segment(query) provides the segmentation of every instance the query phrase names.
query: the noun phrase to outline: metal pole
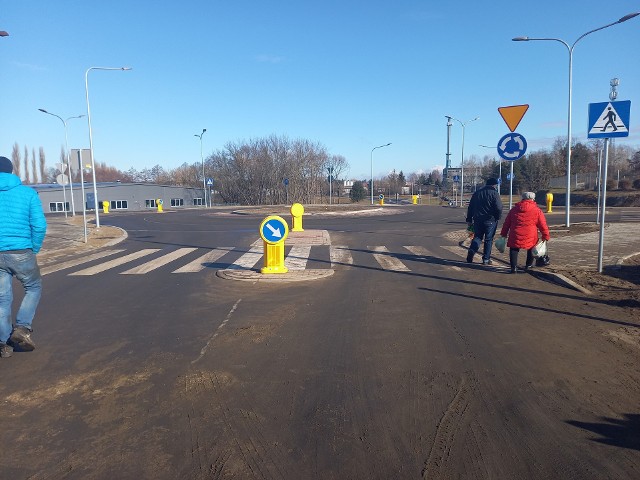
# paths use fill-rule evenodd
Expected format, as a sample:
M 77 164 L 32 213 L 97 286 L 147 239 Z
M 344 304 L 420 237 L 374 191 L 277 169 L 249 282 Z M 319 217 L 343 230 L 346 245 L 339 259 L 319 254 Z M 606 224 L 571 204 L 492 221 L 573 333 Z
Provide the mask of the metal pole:
M 513 169 L 513 161 L 511 161 L 510 164 L 510 179 L 509 200 L 509 207 L 510 211 L 513 205 L 513 176 L 514 178 Z
M 80 178 L 81 184 L 82 206 L 83 217 L 84 235 L 84 242 L 87 243 L 88 241 L 87 227 L 86 212 L 85 190 L 84 183 L 84 170 L 82 164 L 82 160 L 81 156 L 82 150 L 78 149 L 78 163 L 81 177 Z
M 606 179 L 602 184 L 602 197 L 601 201 L 602 205 L 601 210 L 601 218 L 599 236 L 599 246 L 597 268 L 599 273 L 601 273 L 603 269 L 603 264 L 604 231 L 606 204 Z M 610 138 L 605 138 L 604 150 L 603 173 L 604 173 L 603 178 L 607 179 L 608 156 L 609 144 Z
M 596 223 L 600 225 L 600 216 L 601 212 L 600 207 L 601 198 L 602 182 L 602 151 L 598 149 L 597 158 L 598 171 L 597 182 L 598 195 L 597 200 L 597 214 Z
M 199 137 L 200 141 L 201 153 L 202 171 L 203 179 L 203 187 L 204 205 L 206 208 L 207 204 L 206 186 L 205 179 L 205 169 L 203 153 L 202 138 L 202 137 L 206 131 L 207 130 L 203 128 L 202 133 L 198 135 L 199 134 L 194 134 L 194 136 Z
M 92 171 L 92 175 L 94 198 L 94 202 L 96 225 L 96 229 L 100 228 L 99 214 L 97 192 L 97 188 L 95 170 L 95 164 L 93 150 L 92 130 L 89 99 L 88 82 L 88 75 L 91 70 L 131 70 L 131 67 L 89 67 L 85 73 L 85 85 L 87 109 L 88 125 L 89 130 L 90 152 L 90 158 Z
M 372 159 L 373 151 L 376 149 L 385 147 L 391 145 L 391 143 L 386 143 L 388 144 L 378 146 L 373 148 L 371 151 L 370 158 L 371 168 L 370 172 L 371 176 L 370 175 L 371 201 L 371 205 L 375 204 L 374 203 L 373 192 L 374 190 L 373 185 L 374 187 L 373 180 L 373 163 Z

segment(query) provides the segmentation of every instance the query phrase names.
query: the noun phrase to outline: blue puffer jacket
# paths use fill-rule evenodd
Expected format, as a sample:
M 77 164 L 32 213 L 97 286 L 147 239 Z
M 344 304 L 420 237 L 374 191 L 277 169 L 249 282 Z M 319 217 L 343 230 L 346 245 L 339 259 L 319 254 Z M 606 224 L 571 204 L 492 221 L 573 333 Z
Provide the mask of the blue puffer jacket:
M 22 185 L 19 177 L 13 174 L 5 173 L 0 173 L 0 251 L 32 249 L 35 254 L 40 251 L 46 232 L 46 221 L 38 194 L 34 189 Z

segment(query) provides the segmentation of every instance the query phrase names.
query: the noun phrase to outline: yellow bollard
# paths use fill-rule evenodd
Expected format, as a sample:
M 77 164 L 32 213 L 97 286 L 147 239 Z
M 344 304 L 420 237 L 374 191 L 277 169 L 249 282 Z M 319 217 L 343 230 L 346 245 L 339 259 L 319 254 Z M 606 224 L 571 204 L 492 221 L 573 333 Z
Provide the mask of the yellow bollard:
M 161 199 L 157 199 L 156 201 L 157 209 L 157 213 L 163 213 L 163 200 Z
M 418 195 L 412 195 L 412 204 L 416 205 L 418 202 Z
M 292 217 L 292 227 L 291 231 L 299 232 L 304 231 L 302 225 L 302 218 L 304 213 L 304 209 L 303 204 L 295 203 L 291 206 L 290 210 Z
M 384 205 L 384 196 L 385 195 L 381 194 L 379 196 L 379 205 Z
M 284 263 L 285 240 L 289 232 L 288 226 L 285 220 L 278 216 L 269 216 L 264 219 L 260 226 L 260 235 L 263 240 L 264 250 L 264 266 L 260 272 L 264 274 L 280 274 L 287 273 L 288 269 Z
M 103 208 L 103 212 L 106 214 L 110 213 L 109 212 L 109 201 L 103 201 L 102 204 Z
M 546 200 L 547 208 L 546 213 L 552 213 L 552 210 L 553 194 L 550 192 L 546 194 Z

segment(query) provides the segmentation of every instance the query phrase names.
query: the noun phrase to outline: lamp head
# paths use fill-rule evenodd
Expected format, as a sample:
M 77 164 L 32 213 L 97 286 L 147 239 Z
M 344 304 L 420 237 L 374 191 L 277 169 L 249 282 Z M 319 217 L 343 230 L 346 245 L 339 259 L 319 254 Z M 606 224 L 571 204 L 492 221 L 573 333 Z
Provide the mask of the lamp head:
M 633 13 L 626 15 L 619 19 L 617 23 L 621 23 L 626 21 L 639 15 L 640 15 L 640 12 L 635 12 L 637 13 Z
M 121 67 L 121 70 L 126 71 L 132 70 L 132 68 L 130 67 Z
M 512 38 L 512 41 L 529 41 L 529 37 L 525 36 L 520 36 L 522 37 L 518 37 Z
M 44 113 L 50 113 L 44 109 L 40 108 L 38 110 Z
M 4 37 L 9 36 L 8 32 L 4 31 L 0 31 L 0 37 Z

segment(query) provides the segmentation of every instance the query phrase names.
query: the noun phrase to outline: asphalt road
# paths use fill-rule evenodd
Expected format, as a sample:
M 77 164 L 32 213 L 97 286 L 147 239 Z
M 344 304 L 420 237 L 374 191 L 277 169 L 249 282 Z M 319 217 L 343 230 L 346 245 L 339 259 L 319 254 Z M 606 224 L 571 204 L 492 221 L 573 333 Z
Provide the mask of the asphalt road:
M 501 266 L 467 265 L 445 233 L 464 226 L 457 210 L 425 206 L 401 215 L 346 218 L 305 217 L 304 229 L 327 229 L 333 246 L 344 246 L 353 261 L 332 261 L 329 247 L 313 247 L 306 267 L 335 269 L 332 277 L 304 282 L 274 284 L 226 281 L 214 274 L 248 251 L 262 217 L 206 215 L 196 211 L 159 215 L 137 214 L 114 216 L 104 220 L 127 229 L 130 237 L 111 255 L 48 274 L 34 335 L 38 349 L 1 360 L 0 477 L 16 479 L 229 479 L 442 479 L 637 478 L 640 474 L 640 328 L 620 310 L 525 274 L 511 275 Z M 172 273 L 178 266 L 196 260 L 205 250 L 222 247 L 232 249 L 196 273 Z M 145 249 L 159 249 L 125 264 L 92 273 L 86 269 Z M 185 247 L 184 256 L 154 270 L 139 267 L 150 259 Z

